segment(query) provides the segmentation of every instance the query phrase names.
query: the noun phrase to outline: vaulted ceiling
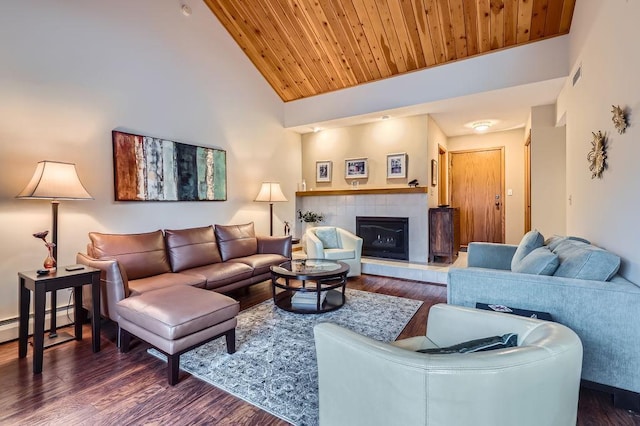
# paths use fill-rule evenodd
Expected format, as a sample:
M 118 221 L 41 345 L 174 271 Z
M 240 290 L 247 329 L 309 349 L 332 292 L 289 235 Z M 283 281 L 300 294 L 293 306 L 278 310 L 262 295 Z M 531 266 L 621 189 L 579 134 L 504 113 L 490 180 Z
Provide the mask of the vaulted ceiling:
M 273 88 L 285 102 L 341 89 L 494 51 L 569 33 L 576 0 L 204 0 L 209 7 Z

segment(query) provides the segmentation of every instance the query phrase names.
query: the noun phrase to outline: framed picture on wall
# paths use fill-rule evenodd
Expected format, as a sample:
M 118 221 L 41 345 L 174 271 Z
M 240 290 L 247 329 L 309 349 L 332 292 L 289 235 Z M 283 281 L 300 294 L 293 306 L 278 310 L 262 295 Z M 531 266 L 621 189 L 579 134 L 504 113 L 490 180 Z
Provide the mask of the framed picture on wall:
M 354 159 L 345 159 L 345 178 L 349 178 L 353 179 L 356 178 L 368 178 L 368 162 L 367 158 L 356 158 Z
M 332 170 L 332 161 L 316 161 L 316 182 L 331 182 Z
M 387 154 L 387 178 L 406 178 L 407 174 L 407 153 L 397 153 L 393 154 Z
M 438 183 L 438 163 L 435 159 L 431 159 L 431 185 L 435 187 Z

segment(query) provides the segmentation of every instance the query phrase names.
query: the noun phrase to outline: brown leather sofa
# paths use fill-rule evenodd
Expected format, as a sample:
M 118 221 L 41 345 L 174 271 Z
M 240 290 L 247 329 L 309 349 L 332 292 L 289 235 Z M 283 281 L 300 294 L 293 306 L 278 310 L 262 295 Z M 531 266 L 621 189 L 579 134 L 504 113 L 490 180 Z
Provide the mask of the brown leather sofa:
M 87 254 L 77 253 L 77 263 L 102 269 L 101 314 L 118 322 L 118 316 L 115 309 L 116 303 L 125 298 L 168 287 L 187 285 L 223 293 L 270 279 L 270 267 L 291 259 L 291 237 L 268 237 L 255 235 L 253 223 L 238 225 L 221 225 L 175 230 L 169 230 L 138 234 L 106 234 L 94 232 L 89 233 L 90 242 L 87 248 Z M 85 306 L 90 305 L 90 300 L 85 300 Z

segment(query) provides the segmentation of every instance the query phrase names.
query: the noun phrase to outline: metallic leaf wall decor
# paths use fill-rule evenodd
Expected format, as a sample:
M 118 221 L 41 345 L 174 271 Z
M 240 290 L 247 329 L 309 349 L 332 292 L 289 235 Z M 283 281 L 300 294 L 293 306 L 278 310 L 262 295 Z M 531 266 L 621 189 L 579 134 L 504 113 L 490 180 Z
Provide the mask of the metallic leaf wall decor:
M 612 119 L 613 123 L 619 134 L 623 134 L 628 126 L 625 114 L 623 110 L 618 106 L 612 105 L 612 112 L 613 114 Z
M 226 151 L 212 148 L 201 147 L 145 136 L 113 131 L 112 135 L 113 141 L 115 198 L 117 201 L 226 201 Z
M 606 141 L 604 136 L 600 130 L 597 134 L 592 132 L 593 138 L 591 142 L 592 146 L 592 150 L 588 153 L 587 158 L 590 163 L 589 169 L 592 173 L 591 179 L 596 177 L 601 178 L 603 170 L 606 168 Z

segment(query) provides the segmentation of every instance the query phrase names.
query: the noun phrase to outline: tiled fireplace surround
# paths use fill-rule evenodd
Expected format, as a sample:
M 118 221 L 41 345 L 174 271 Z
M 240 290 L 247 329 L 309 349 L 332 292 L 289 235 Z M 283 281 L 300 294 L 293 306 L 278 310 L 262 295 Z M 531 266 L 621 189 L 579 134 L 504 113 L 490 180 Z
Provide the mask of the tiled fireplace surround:
M 376 275 L 389 276 L 428 282 L 446 282 L 446 267 L 438 266 L 427 266 L 428 252 L 428 202 L 426 188 L 397 188 L 399 189 L 365 190 L 309 191 L 296 193 L 296 209 L 304 211 L 308 210 L 324 214 L 325 220 L 318 225 L 324 225 L 340 227 L 356 233 L 356 216 L 384 216 L 409 218 L 409 262 L 381 259 L 363 258 L 363 272 Z M 304 224 L 297 222 L 295 235 L 301 236 L 304 231 Z

